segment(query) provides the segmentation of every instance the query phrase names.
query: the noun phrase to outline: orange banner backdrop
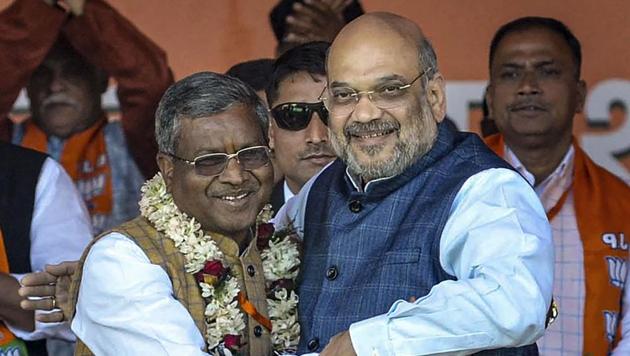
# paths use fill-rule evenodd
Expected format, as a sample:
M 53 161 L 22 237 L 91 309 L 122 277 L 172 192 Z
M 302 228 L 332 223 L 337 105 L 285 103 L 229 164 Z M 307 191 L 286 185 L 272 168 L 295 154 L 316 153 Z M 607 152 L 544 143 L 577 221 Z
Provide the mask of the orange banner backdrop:
M 419 24 L 436 48 L 441 69 L 448 82 L 448 112 L 461 129 L 477 131 L 478 110 L 474 106 L 479 103 L 488 74 L 487 61 L 489 43 L 493 34 L 501 24 L 518 17 L 530 15 L 554 17 L 566 23 L 581 41 L 583 49 L 583 76 L 590 88 L 585 115 L 576 117 L 576 133 L 589 153 L 597 161 L 621 176 L 630 179 L 630 124 L 626 109 L 630 104 L 630 1 L 626 0 L 515 0 L 511 1 L 497 0 L 458 1 L 453 0 L 365 0 L 361 2 L 366 11 L 388 11 L 404 15 Z M 110 3 L 167 51 L 171 65 L 177 78 L 202 70 L 223 72 L 233 64 L 246 60 L 274 56 L 275 42 L 267 15 L 277 0 L 110 0 Z M 623 108 L 611 114 L 610 105 L 615 102 Z M 0 8 L 6 7 L 10 1 L 0 0 Z

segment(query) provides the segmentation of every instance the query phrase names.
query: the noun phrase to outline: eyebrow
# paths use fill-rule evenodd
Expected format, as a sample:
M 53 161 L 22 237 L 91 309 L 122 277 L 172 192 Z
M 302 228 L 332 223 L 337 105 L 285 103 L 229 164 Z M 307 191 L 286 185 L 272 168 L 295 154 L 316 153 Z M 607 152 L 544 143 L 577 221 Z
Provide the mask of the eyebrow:
M 547 59 L 534 63 L 534 68 L 539 68 L 544 66 L 556 64 L 556 62 L 552 59 Z M 523 68 L 526 66 L 523 64 L 511 62 L 501 64 L 501 68 L 511 68 L 518 69 Z
M 378 85 L 387 82 L 397 80 L 403 82 L 410 80 L 401 75 L 395 74 L 391 74 L 393 75 L 389 75 L 382 77 L 376 79 L 376 85 Z M 341 82 L 333 81 L 330 85 L 331 88 L 336 88 L 343 87 L 343 88 L 352 87 L 346 82 Z

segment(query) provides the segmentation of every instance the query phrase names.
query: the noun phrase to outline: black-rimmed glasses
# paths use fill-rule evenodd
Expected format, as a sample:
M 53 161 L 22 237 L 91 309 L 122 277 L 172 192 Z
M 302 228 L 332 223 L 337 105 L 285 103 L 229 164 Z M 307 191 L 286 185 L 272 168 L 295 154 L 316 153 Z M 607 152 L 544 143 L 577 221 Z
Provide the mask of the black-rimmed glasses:
M 292 102 L 280 104 L 271 109 L 270 112 L 276 123 L 282 129 L 293 131 L 299 131 L 305 129 L 309 124 L 314 113 L 317 113 L 321 121 L 326 125 L 328 121 L 328 112 L 322 102 L 313 103 Z

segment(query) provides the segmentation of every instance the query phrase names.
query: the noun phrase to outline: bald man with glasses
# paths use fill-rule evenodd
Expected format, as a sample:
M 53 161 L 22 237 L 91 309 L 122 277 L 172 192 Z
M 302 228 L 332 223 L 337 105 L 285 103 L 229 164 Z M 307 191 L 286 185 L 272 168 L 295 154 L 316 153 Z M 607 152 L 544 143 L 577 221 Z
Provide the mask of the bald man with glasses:
M 276 217 L 277 229 L 290 222 L 302 233 L 305 254 L 299 288 L 301 337 L 298 353 L 319 352 L 323 355 L 417 355 L 451 353 L 461 355 L 479 352 L 495 355 L 538 355 L 535 342 L 544 332 L 546 316 L 551 300 L 553 273 L 553 249 L 548 221 L 536 195 L 526 182 L 502 160 L 488 150 L 477 135 L 457 132 L 444 123 L 445 111 L 444 83 L 433 49 L 418 27 L 410 21 L 392 14 L 376 13 L 362 16 L 345 27 L 332 44 L 327 57 L 327 85 L 321 97 L 328 111 L 329 141 L 339 158 L 304 185 L 299 194 L 288 202 Z

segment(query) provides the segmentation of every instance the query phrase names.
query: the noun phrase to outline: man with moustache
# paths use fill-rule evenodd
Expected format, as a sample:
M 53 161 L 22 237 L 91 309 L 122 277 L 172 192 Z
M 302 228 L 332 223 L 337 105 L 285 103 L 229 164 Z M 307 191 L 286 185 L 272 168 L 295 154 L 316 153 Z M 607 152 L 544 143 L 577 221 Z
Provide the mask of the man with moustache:
M 278 228 L 291 221 L 303 235 L 305 254 L 301 276 L 299 313 L 302 333 L 298 352 L 319 352 L 323 355 L 367 355 L 460 353 L 466 354 L 484 350 L 510 348 L 491 352 L 495 354 L 536 354 L 535 340 L 543 334 L 546 312 L 550 304 L 553 275 L 553 250 L 548 222 L 538 199 L 527 183 L 503 161 L 489 151 L 476 135 L 456 132 L 442 123 L 445 113 L 444 81 L 439 71 L 433 49 L 418 27 L 409 20 L 386 12 L 362 16 L 345 27 L 332 44 L 327 61 L 328 86 L 322 97 L 328 109 L 332 146 L 340 158 L 307 183 L 296 197 L 288 202 L 277 217 Z
M 269 123 L 269 131 L 270 147 L 274 148 L 281 169 L 287 172 L 285 179 L 274 187 L 271 197 L 272 209 L 277 212 L 282 205 L 291 197 L 314 175 L 326 164 L 333 160 L 335 156 L 329 144 L 325 123 L 327 111 L 319 100 L 319 96 L 325 88 L 325 59 L 329 44 L 325 42 L 313 42 L 298 46 L 288 51 L 278 58 L 273 68 L 270 85 L 267 89 L 267 95 L 273 106 L 271 113 L 273 121 Z M 59 265 L 49 266 L 46 271 L 28 275 L 22 282 L 24 286 L 21 291 L 22 297 L 32 297 L 55 298 L 60 309 L 38 316 L 42 322 L 56 322 L 71 319 L 65 303 L 67 299 L 67 281 L 76 268 L 76 262 L 69 262 Z M 41 300 L 24 300 L 21 305 L 29 310 L 51 310 L 49 299 Z M 45 287 L 55 282 L 56 287 Z
M 586 93 L 586 84 L 581 78 L 581 50 L 579 41 L 563 23 L 552 18 L 526 17 L 507 23 L 498 30 L 491 42 L 489 63 L 490 81 L 486 97 L 492 117 L 500 133 L 487 138 L 488 145 L 522 174 L 534 188 L 542 203 L 551 223 L 556 254 L 554 298 L 559 304 L 560 312 L 557 322 L 551 325 L 538 344 L 544 355 L 582 354 L 587 355 L 604 355 L 609 353 L 620 338 L 618 324 L 625 284 L 628 247 L 623 237 L 630 235 L 630 188 L 622 181 L 592 161 L 580 147 L 572 134 L 574 115 L 582 111 Z M 618 350 L 619 354 L 628 354 L 627 345 L 626 351 Z
M 325 66 L 326 54 L 330 44 L 326 42 L 311 42 L 293 47 L 275 61 L 266 94 L 272 118 L 269 131 L 270 145 L 276 159 L 277 166 L 284 174 L 284 179 L 275 186 L 271 197 L 271 201 L 274 211 L 278 211 L 285 202 L 299 191 L 306 182 L 326 165 L 336 158 L 329 143 L 327 127 L 327 111 L 319 98 L 326 85 L 326 70 Z
M 86 202 L 95 232 L 99 233 L 136 216 L 139 189 L 145 177 L 153 176 L 157 168 L 154 159 L 157 150 L 153 136 L 153 115 L 160 97 L 173 80 L 164 52 L 103 0 L 70 0 L 64 1 L 42 0 L 16 0 L 0 13 L 0 128 L 0 139 L 45 153 L 61 163 L 69 174 Z M 108 74 L 116 80 L 121 114 L 121 121 L 109 122 L 101 104 L 101 96 L 108 84 Z M 24 86 L 29 97 L 31 116 L 24 122 L 15 125 L 7 116 L 16 98 Z
M 265 105 L 251 88 L 236 78 L 206 72 L 192 75 L 177 82 L 166 91 L 156 113 L 156 135 L 160 151 L 156 157 L 161 173 L 145 185 L 141 202 L 142 215 L 100 236 L 86 251 L 74 276 L 70 294 L 77 306 L 71 326 L 79 340 L 76 355 L 94 354 L 205 355 L 206 343 L 213 332 L 204 319 L 211 309 L 205 298 L 206 292 L 216 297 L 210 286 L 211 275 L 223 283 L 227 267 L 243 294 L 244 303 L 239 295 L 238 305 L 248 304 L 255 312 L 247 314 L 243 341 L 236 335 L 226 336 L 217 349 L 210 345 L 209 353 L 229 352 L 221 347 L 241 346 L 239 355 L 270 355 L 271 351 L 270 334 L 261 318 L 268 318 L 265 284 L 261 255 L 251 231 L 258 214 L 269 198 L 274 180 L 267 142 L 268 117 Z M 190 258 L 207 253 L 221 253 L 226 266 L 220 276 L 212 274 L 206 264 L 201 275 L 189 273 Z M 201 230 L 192 245 L 186 226 Z M 194 218 L 199 225 L 178 220 L 182 213 Z M 229 324 L 238 315 L 224 315 L 219 323 Z M 160 219 L 166 219 L 168 230 L 160 230 Z M 229 284 L 221 289 L 229 296 L 232 290 Z M 173 203 L 166 213 L 160 207 Z M 172 199 L 172 203 L 164 203 L 163 199 Z M 208 284 L 200 289 L 200 281 Z

